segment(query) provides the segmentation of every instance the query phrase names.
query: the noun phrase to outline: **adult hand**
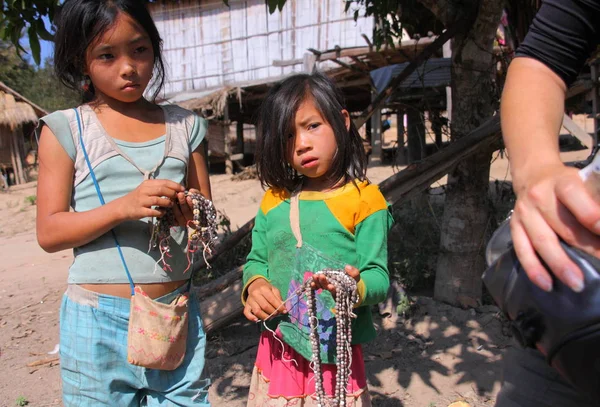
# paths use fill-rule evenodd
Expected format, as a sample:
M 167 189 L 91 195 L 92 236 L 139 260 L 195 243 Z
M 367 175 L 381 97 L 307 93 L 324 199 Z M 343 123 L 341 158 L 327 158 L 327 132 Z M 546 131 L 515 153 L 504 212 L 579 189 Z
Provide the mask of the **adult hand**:
M 143 181 L 137 188 L 120 199 L 119 209 L 124 220 L 138 220 L 147 217 L 160 217 L 164 215 L 165 210 L 160 208 L 169 208 L 173 206 L 177 193 L 184 191 L 184 187 L 176 182 L 169 180 L 152 179 Z
M 313 281 L 310 287 L 316 290 L 320 289 L 324 289 L 330 292 L 334 297 L 336 293 L 336 289 L 334 285 L 330 283 L 325 275 L 321 274 L 313 274 Z M 360 271 L 356 268 L 350 265 L 345 265 L 345 272 L 357 282 L 360 281 Z
M 269 283 L 266 279 L 258 278 L 251 283 L 247 288 L 248 296 L 246 300 L 246 304 L 243 312 L 245 317 L 251 321 L 256 322 L 287 312 L 279 291 L 276 287 Z
M 558 243 L 560 238 L 571 245 L 577 247 L 594 256 L 600 257 L 600 206 L 587 191 L 576 169 L 567 167 L 560 163 L 540 166 L 530 173 L 522 182 L 515 186 L 517 200 L 511 222 L 511 233 L 516 254 L 531 281 L 544 290 L 548 291 L 552 290 L 552 278 L 540 260 L 544 262 L 555 276 L 577 293 L 584 289 L 583 274 Z

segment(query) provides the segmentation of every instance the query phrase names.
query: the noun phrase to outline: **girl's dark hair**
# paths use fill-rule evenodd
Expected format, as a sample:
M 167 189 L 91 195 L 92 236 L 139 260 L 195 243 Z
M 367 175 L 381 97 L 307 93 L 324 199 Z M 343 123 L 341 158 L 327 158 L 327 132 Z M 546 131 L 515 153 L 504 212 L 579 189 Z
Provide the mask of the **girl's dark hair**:
M 329 176 L 333 182 L 342 180 L 346 183 L 357 179 L 362 180 L 366 179 L 367 159 L 361 138 L 355 125 L 351 119 L 349 131 L 346 127 L 345 119 L 341 112 L 345 108 L 343 95 L 337 86 L 324 74 L 316 72 L 312 74 L 295 74 L 278 83 L 271 89 L 263 102 L 259 113 L 257 127 L 256 163 L 258 176 L 263 186 L 294 191 L 300 184 L 301 178 L 288 163 L 286 144 L 290 134 L 294 134 L 296 112 L 304 101 L 311 98 L 323 118 L 332 127 L 338 149 L 330 170 Z
M 54 60 L 55 72 L 60 81 L 70 89 L 80 92 L 84 101 L 88 101 L 94 98 L 94 89 L 92 83 L 85 92 L 81 86 L 85 78 L 84 74 L 87 49 L 98 37 L 102 35 L 110 28 L 117 18 L 120 12 L 127 14 L 145 30 L 151 41 L 154 53 L 154 70 L 153 81 L 149 87 L 154 87 L 153 100 L 158 96 L 164 84 L 165 78 L 165 70 L 162 55 L 162 40 L 149 12 L 145 6 L 145 2 L 140 0 L 66 0 L 57 17 L 56 26 Z

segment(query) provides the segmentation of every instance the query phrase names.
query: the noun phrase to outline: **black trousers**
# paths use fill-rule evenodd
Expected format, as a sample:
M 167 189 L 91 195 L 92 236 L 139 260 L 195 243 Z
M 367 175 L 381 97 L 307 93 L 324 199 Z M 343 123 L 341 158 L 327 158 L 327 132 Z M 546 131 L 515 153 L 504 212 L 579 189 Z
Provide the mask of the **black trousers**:
M 560 374 L 547 364 L 542 354 L 534 349 L 523 349 L 517 346 L 513 346 L 504 353 L 503 384 L 496 401 L 495 407 L 600 407 L 600 401 L 594 402 L 581 395 L 568 383 L 564 380 Z

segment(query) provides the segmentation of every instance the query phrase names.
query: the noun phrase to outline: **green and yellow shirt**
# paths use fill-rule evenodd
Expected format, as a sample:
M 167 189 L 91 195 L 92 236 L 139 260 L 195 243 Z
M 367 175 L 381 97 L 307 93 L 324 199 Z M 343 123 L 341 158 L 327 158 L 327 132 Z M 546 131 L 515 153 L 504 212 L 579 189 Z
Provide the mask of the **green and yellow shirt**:
M 299 196 L 300 226 L 303 241 L 316 248 L 329 258 L 359 268 L 361 278 L 358 285 L 359 303 L 355 311 L 357 317 L 352 324 L 353 344 L 362 343 L 372 340 L 376 335 L 369 307 L 384 300 L 389 286 L 389 279 L 387 263 L 387 234 L 393 222 L 387 203 L 376 185 L 358 181 L 328 192 L 303 191 Z M 259 278 L 264 278 L 279 290 L 284 300 L 291 280 L 297 244 L 290 226 L 290 194 L 286 191 L 269 189 L 264 196 L 256 218 L 252 236 L 252 249 L 248 256 L 243 275 L 244 285 L 242 301 L 246 300 L 248 284 Z M 285 315 L 272 320 L 269 324 L 272 329 L 281 321 L 286 319 Z

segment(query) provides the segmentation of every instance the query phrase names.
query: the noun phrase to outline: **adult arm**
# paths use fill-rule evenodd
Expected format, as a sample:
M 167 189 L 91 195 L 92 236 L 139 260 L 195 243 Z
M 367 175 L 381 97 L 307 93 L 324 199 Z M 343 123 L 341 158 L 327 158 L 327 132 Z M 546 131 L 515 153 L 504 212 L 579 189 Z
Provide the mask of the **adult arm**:
M 575 79 L 591 49 L 595 47 L 599 4 L 595 1 L 548 0 L 542 6 L 532 25 L 531 30 L 517 53 L 518 57 L 511 63 L 502 97 L 501 114 L 503 135 L 510 160 L 513 185 L 517 199 L 511 223 L 512 236 L 517 255 L 531 280 L 544 290 L 552 289 L 552 279 L 536 254 L 540 256 L 558 278 L 577 292 L 583 289 L 582 273 L 559 246 L 559 238 L 596 256 L 600 255 L 600 240 L 597 235 L 600 231 L 600 207 L 588 194 L 575 169 L 563 165 L 559 154 L 558 137 L 564 112 L 564 99 L 567 85 Z

